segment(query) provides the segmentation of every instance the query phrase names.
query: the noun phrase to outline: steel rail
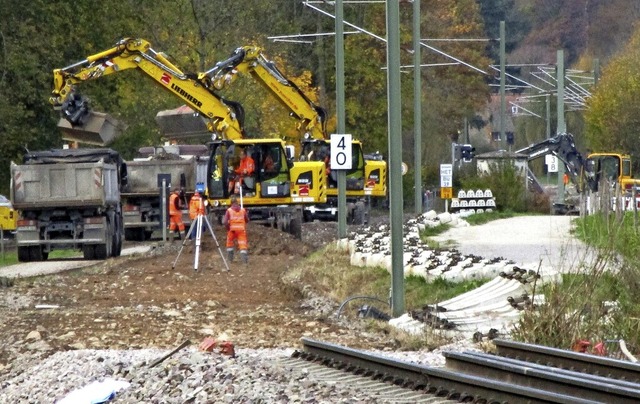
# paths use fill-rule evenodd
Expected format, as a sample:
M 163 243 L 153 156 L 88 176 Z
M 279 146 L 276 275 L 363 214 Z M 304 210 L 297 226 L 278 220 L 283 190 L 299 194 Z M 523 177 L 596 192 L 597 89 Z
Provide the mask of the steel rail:
M 640 383 L 640 363 L 636 363 L 610 358 L 537 345 L 524 343 L 501 339 L 494 339 L 492 342 L 497 346 L 497 355 L 507 357 L 575 371 L 584 373 L 588 373 L 616 379 L 624 380 L 636 383 Z
M 553 371 L 553 368 L 493 355 L 467 352 L 445 352 L 446 367 L 459 372 L 480 375 L 494 379 L 505 380 L 522 386 L 526 386 L 576 397 L 604 402 L 627 403 L 631 404 L 640 402 L 640 384 L 628 383 L 624 386 L 610 382 L 614 380 L 602 377 L 584 377 L 592 375 L 571 371 Z
M 294 352 L 293 357 L 307 360 L 346 371 L 367 376 L 409 389 L 420 390 L 437 396 L 466 402 L 503 403 L 596 403 L 597 401 L 545 391 L 525 386 L 519 386 L 511 383 L 453 371 L 442 368 L 430 367 L 392 359 L 383 356 L 306 338 L 302 338 L 303 350 Z

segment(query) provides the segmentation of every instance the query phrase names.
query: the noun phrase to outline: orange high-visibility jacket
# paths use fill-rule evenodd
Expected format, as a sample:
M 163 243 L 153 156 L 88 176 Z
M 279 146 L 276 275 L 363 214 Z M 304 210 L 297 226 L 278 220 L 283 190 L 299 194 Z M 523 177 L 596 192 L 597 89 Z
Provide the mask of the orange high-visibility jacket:
M 170 195 L 169 202 L 169 214 L 172 215 L 176 215 L 181 214 L 180 207 L 180 201 L 179 197 L 178 192 L 175 192 Z
M 248 220 L 248 216 L 246 211 L 242 207 L 237 210 L 231 207 L 226 211 L 226 218 L 227 229 L 231 231 L 245 231 Z
M 241 160 L 238 169 L 235 170 L 236 174 L 241 175 L 251 175 L 254 173 L 255 169 L 255 165 L 254 161 L 251 157 L 247 156 Z
M 197 191 L 192 197 L 190 201 L 189 208 L 189 215 L 191 219 L 197 218 L 197 216 L 205 214 L 205 208 L 203 199 Z

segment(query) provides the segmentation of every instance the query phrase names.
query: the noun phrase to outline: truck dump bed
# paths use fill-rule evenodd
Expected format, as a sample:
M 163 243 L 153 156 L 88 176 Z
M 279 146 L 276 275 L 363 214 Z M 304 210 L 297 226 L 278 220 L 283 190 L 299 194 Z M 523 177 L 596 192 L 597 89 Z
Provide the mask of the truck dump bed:
M 159 195 L 159 190 L 157 178 L 159 174 L 171 174 L 171 188 L 180 187 L 181 177 L 183 177 L 188 189 L 194 188 L 196 181 L 195 159 L 175 159 L 167 160 L 153 159 L 151 160 L 139 160 L 127 162 L 128 174 L 128 184 L 124 190 L 123 195 L 134 194 L 138 194 Z
M 23 165 L 11 164 L 11 200 L 15 209 L 24 210 L 62 207 L 60 208 L 99 206 L 118 204 L 120 199 L 119 179 L 126 171 L 126 167 L 117 153 L 107 149 L 72 149 L 68 150 L 55 150 L 25 154 Z

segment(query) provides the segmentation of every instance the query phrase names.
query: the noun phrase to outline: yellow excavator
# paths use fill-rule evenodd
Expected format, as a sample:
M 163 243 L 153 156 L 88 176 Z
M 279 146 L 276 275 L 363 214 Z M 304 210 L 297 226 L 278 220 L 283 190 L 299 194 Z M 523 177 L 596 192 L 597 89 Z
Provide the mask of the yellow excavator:
M 252 46 L 244 46 L 236 49 L 228 59 L 219 62 L 206 73 L 216 90 L 221 90 L 230 85 L 239 75 L 249 74 L 258 82 L 289 111 L 291 117 L 295 118 L 297 132 L 296 153 L 300 161 L 324 161 L 327 165 L 330 158 L 330 137 L 326 131 L 327 113 L 325 109 L 317 105 L 294 83 L 285 76 L 272 61 L 267 58 L 260 47 Z M 346 172 L 347 183 L 346 190 L 349 223 L 361 224 L 367 221 L 371 197 L 387 198 L 387 165 L 380 154 L 364 155 L 362 141 L 354 140 L 352 144 L 352 169 Z M 328 199 L 326 204 L 313 205 L 305 208 L 306 219 L 337 219 L 337 173 L 328 170 Z
M 207 198 L 212 211 L 220 221 L 226 208 L 230 203 L 229 196 L 238 191 L 242 197 L 242 202 L 253 220 L 265 222 L 300 237 L 304 205 L 327 203 L 327 181 L 323 163 L 315 161 L 297 162 L 286 152 L 285 143 L 282 139 L 251 139 L 245 136 L 243 128 L 243 111 L 240 104 L 222 98 L 215 93 L 209 72 L 193 73 L 183 72 L 161 53 L 153 50 L 149 42 L 139 38 L 126 38 L 119 41 L 111 48 L 63 68 L 54 70 L 54 87 L 50 101 L 56 110 L 60 110 L 65 122 L 63 129 L 69 139 L 77 133 L 77 139 L 106 137 L 99 132 L 113 129 L 105 124 L 105 114 L 91 111 L 88 100 L 77 92 L 77 85 L 125 70 L 135 69 L 145 74 L 161 87 L 179 99 L 191 109 L 191 117 L 197 116 L 199 122 L 213 136 L 209 146 L 209 162 L 207 168 Z M 242 187 L 229 189 L 228 185 L 238 167 L 238 157 L 242 151 L 254 159 L 256 171 L 242 180 Z M 271 170 L 265 171 L 262 167 L 266 159 L 273 162 Z M 166 119 L 180 120 L 180 116 L 170 116 Z
M 640 179 L 633 179 L 631 157 L 626 154 L 610 152 L 589 153 L 585 159 L 576 147 L 573 134 L 567 133 L 559 133 L 552 137 L 518 150 L 515 153 L 528 156 L 528 162 L 549 154 L 557 156 L 565 165 L 566 173 L 574 184 L 579 192 L 598 192 L 603 184 L 613 187 L 622 195 L 629 197 L 640 188 Z M 579 207 L 569 201 L 568 202 L 554 203 L 552 209 L 554 213 L 563 214 L 577 212 Z M 534 174 L 528 169 L 527 177 L 531 188 L 538 192 L 543 192 L 543 188 L 539 183 Z

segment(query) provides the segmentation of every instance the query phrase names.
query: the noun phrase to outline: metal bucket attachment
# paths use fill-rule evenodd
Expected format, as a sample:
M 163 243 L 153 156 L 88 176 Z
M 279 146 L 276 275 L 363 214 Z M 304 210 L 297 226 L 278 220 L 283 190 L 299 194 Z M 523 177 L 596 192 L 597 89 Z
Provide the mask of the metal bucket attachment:
M 198 136 L 211 134 L 207 128 L 205 121 L 199 114 L 189 107 L 185 105 L 175 109 L 161 111 L 156 114 L 156 121 L 162 134 L 167 137 L 172 139 Z
M 121 123 L 109 115 L 104 113 L 89 111 L 82 121 L 84 125 L 72 126 L 70 122 L 63 118 L 59 119 L 58 126 L 63 134 L 62 139 L 69 141 L 78 142 L 92 145 L 105 146 L 111 143 L 126 129 L 126 125 Z

